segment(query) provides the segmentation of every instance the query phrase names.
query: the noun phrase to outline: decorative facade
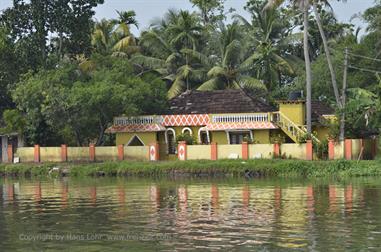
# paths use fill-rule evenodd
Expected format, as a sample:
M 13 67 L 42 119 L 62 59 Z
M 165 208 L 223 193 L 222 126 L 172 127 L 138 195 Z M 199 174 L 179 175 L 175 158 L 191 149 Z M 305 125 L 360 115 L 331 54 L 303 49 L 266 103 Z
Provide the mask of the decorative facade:
M 115 118 L 114 123 L 106 132 L 116 134 L 116 144 L 133 146 L 142 145 L 149 145 L 155 142 L 160 145 L 160 150 L 167 152 L 162 154 L 175 154 L 178 136 L 186 134 L 192 135 L 195 143 L 205 145 L 214 142 L 218 144 L 240 144 L 245 141 L 261 144 L 268 144 L 279 138 L 288 143 L 299 143 L 306 133 L 305 120 L 305 100 L 295 100 L 278 101 L 278 107 L 271 106 L 260 98 L 251 97 L 241 90 L 220 90 L 218 91 L 188 91 L 170 101 L 170 109 L 161 115 L 157 115 L 130 117 L 121 117 Z M 333 109 L 319 102 L 313 102 L 312 107 L 313 112 L 314 130 L 316 134 L 316 142 L 328 137 L 329 130 L 323 119 L 334 117 Z

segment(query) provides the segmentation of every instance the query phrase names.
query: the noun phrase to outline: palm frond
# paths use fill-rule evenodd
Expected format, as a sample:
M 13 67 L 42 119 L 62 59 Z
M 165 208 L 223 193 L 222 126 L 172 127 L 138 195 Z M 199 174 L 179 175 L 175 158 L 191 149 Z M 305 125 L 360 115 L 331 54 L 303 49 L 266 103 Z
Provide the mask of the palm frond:
M 164 60 L 152 57 L 141 55 L 137 55 L 131 58 L 131 62 L 150 69 L 155 69 L 164 68 L 166 64 Z
M 213 78 L 209 80 L 200 85 L 197 89 L 197 90 L 204 91 L 217 90 L 219 85 L 219 79 L 217 78 Z
M 185 90 L 186 84 L 183 79 L 182 80 L 179 76 L 178 79 L 177 77 L 173 83 L 172 83 L 171 87 L 168 91 L 168 98 L 170 99 L 175 97 L 182 93 Z

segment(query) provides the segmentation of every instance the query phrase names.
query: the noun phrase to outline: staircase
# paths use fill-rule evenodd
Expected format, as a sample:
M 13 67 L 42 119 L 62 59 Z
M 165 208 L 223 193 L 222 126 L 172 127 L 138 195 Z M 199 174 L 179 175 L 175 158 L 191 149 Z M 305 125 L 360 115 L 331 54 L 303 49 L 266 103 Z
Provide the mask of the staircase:
M 299 143 L 303 140 L 304 140 L 307 134 L 307 131 L 305 127 L 301 127 L 297 125 L 291 120 L 281 112 L 277 112 L 273 113 L 273 120 L 279 128 L 281 128 L 285 134 L 291 138 L 294 142 Z M 315 137 L 316 136 L 311 135 L 312 140 L 317 143 L 320 143 L 320 140 Z

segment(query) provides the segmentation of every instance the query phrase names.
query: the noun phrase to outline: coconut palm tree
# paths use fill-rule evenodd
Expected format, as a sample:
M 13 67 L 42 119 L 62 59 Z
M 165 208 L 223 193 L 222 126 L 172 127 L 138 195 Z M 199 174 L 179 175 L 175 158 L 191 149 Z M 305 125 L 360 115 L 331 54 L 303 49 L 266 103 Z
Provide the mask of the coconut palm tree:
M 269 91 L 273 90 L 276 84 L 282 85 L 282 76 L 284 75 L 291 76 L 295 74 L 295 66 L 301 63 L 298 57 L 285 53 L 286 49 L 289 45 L 292 39 L 299 38 L 301 34 L 291 34 L 289 27 L 280 22 L 284 22 L 276 9 L 264 9 L 264 3 L 259 2 L 250 6 L 250 10 L 252 13 L 252 22 L 248 21 L 240 15 L 235 15 L 234 18 L 243 24 L 245 30 L 249 35 L 251 48 L 249 48 L 247 57 L 242 64 L 242 67 L 244 67 L 251 71 L 257 79 L 261 79 L 264 83 Z
M 220 29 L 219 46 L 220 44 L 220 55 L 214 58 L 218 63 L 208 71 L 207 75 L 209 80 L 203 83 L 198 89 L 201 90 L 208 90 L 225 89 L 229 88 L 236 89 L 241 88 L 249 90 L 266 91 L 265 87 L 261 81 L 255 78 L 251 77 L 251 74 L 247 70 L 246 66 L 242 65 L 245 48 L 242 41 L 243 36 L 238 22 L 233 22 L 232 24 L 225 26 L 221 24 Z
M 95 49 L 98 53 L 105 54 L 109 54 L 114 53 L 114 55 L 123 56 L 128 56 L 138 51 L 138 47 L 136 43 L 136 39 L 130 31 L 130 25 L 139 25 L 135 19 L 135 12 L 131 11 L 125 12 L 118 12 L 119 16 L 118 20 L 113 19 L 109 20 L 103 19 L 95 24 L 94 31 L 92 35 L 92 44 Z
M 142 69 L 141 73 L 150 70 L 157 72 L 166 80 L 170 82 L 170 86 L 168 92 L 168 97 L 171 98 L 178 95 L 183 91 L 198 87 L 198 85 L 204 81 L 206 77 L 206 73 L 211 64 L 208 58 L 198 51 L 202 28 L 199 17 L 186 11 L 182 11 L 178 12 L 171 10 L 166 14 L 164 19 L 151 26 L 151 29 L 142 33 L 140 41 L 141 50 L 145 53 L 134 56 L 131 60 Z

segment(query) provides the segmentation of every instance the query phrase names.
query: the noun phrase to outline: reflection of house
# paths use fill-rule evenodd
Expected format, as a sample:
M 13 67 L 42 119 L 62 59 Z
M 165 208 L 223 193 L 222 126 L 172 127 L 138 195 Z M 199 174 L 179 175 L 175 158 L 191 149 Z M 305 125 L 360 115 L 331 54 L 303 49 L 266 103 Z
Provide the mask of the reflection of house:
M 290 143 L 298 142 L 306 135 L 305 120 L 305 101 L 301 99 L 278 101 L 279 109 L 268 104 L 261 98 L 253 98 L 241 90 L 220 90 L 218 91 L 188 91 L 170 101 L 170 108 L 168 112 L 162 115 L 158 115 L 131 117 L 123 117 L 115 118 L 113 126 L 109 128 L 108 132 L 116 134 L 116 143 L 133 146 L 146 145 L 157 141 L 161 145 L 165 145 L 168 154 L 174 153 L 176 137 L 181 134 L 191 134 L 199 144 L 207 144 L 214 142 L 221 144 L 239 144 L 245 140 L 263 144 L 270 143 L 273 136 L 280 136 Z M 326 137 L 329 128 L 323 124 L 323 118 L 332 117 L 333 111 L 319 102 L 313 102 L 313 112 L 314 128 L 320 140 Z

